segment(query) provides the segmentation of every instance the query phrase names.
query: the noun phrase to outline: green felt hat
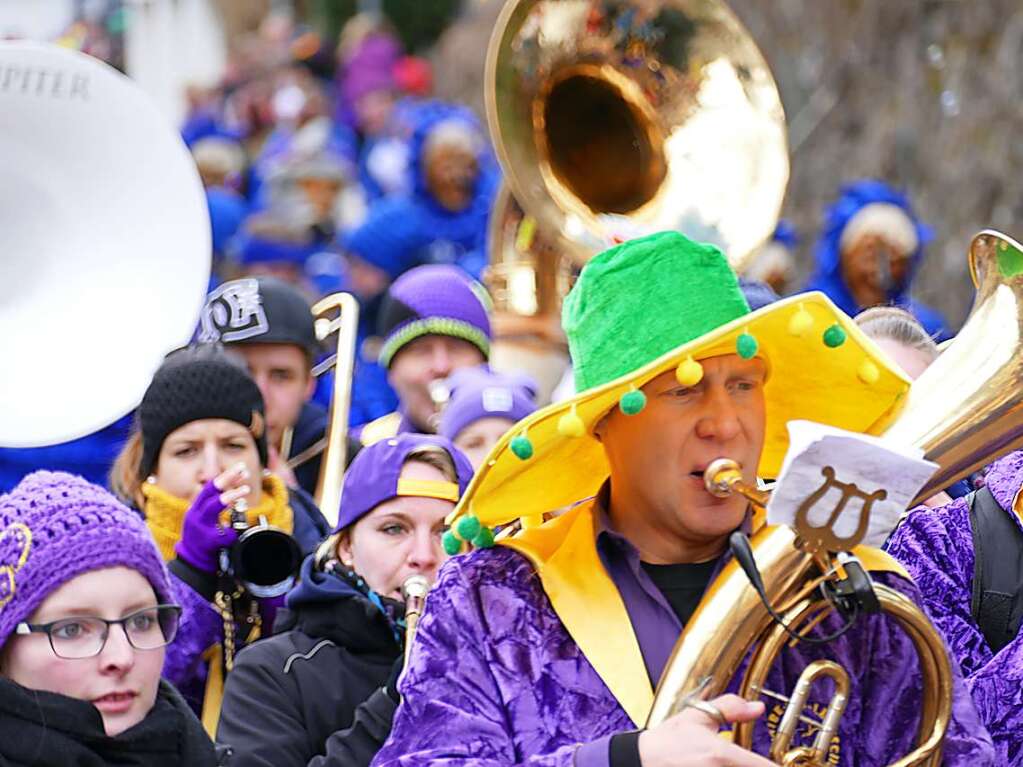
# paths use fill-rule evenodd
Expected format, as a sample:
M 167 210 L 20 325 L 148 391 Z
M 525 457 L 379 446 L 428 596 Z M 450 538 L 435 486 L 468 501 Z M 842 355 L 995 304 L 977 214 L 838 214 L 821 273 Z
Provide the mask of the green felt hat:
M 569 343 L 577 392 L 583 392 L 632 372 L 673 349 L 751 312 L 734 274 L 720 250 L 712 245 L 697 243 L 676 232 L 664 232 L 624 242 L 594 257 L 587 265 L 563 305 L 562 323 Z

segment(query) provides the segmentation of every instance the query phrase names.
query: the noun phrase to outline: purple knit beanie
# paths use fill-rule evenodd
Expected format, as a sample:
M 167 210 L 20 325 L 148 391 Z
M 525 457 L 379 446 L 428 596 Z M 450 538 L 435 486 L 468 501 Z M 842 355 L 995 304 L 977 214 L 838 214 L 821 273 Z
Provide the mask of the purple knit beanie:
M 343 98 L 353 106 L 363 96 L 374 91 L 395 89 L 394 73 L 395 66 L 402 55 L 401 45 L 389 35 L 375 33 L 367 36 L 344 64 L 344 71 L 341 89 Z
M 152 585 L 161 604 L 173 602 L 167 571 L 149 531 L 141 517 L 122 504 L 106 491 L 80 477 L 60 472 L 38 471 L 27 476 L 8 494 L 0 497 L 0 648 L 19 623 L 26 620 L 50 594 L 65 583 L 84 573 L 111 567 L 123 566 L 139 571 Z
M 388 367 L 398 351 L 413 340 L 426 335 L 444 335 L 466 340 L 479 348 L 486 360 L 489 356 L 491 329 L 489 315 L 490 300 L 485 288 L 458 267 L 446 265 L 425 265 L 413 269 L 400 276 L 391 286 L 381 305 L 378 322 L 378 335 L 384 339 L 379 356 L 381 366 Z
M 446 382 L 450 390 L 450 397 L 443 411 L 438 429 L 439 434 L 453 441 L 462 430 L 477 420 L 488 417 L 501 417 L 516 422 L 537 410 L 535 399 L 536 383 L 524 375 L 504 375 L 493 372 L 486 366 L 457 370 Z

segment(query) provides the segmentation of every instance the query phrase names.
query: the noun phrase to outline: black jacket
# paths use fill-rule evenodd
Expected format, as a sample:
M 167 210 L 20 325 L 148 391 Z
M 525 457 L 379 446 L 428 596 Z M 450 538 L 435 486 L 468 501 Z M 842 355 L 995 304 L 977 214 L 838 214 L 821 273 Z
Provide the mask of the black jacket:
M 305 402 L 293 427 L 291 455 L 295 456 L 314 445 L 325 437 L 328 424 L 328 411 L 317 402 Z M 315 493 L 321 466 L 322 452 L 294 468 L 294 475 L 301 488 L 311 495 Z
M 319 543 L 331 533 L 330 526 L 310 495 L 303 490 L 296 488 L 289 488 L 289 505 L 293 512 L 293 536 L 305 555 L 314 552 Z
M 288 610 L 278 615 L 277 635 L 249 646 L 240 653 L 226 684 L 216 741 L 233 749 L 231 767 L 314 767 L 367 765 L 388 735 L 396 703 L 383 690 L 401 653 L 400 640 L 382 609 L 338 575 L 313 572 L 311 556 L 303 563 L 301 584 L 288 596 Z
M 0 766 L 5 767 L 148 767 L 216 767 L 219 763 L 213 745 L 198 720 L 172 686 L 162 680 L 154 707 L 142 722 L 115 737 L 105 735 L 101 714 L 92 704 L 62 695 L 30 690 L 0 676 Z

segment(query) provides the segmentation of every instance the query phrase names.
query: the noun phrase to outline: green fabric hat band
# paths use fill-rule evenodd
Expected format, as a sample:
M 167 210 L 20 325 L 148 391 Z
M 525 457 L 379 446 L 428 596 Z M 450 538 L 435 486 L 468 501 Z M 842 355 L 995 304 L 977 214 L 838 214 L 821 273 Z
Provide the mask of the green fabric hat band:
M 673 349 L 749 313 L 749 307 L 739 287 L 737 278 L 720 250 L 711 245 L 697 243 L 676 232 L 663 232 L 625 242 L 597 255 L 586 265 L 564 303 L 562 319 L 573 360 L 576 390 L 580 392 L 607 383 L 640 368 Z
M 394 356 L 400 349 L 412 341 L 427 335 L 442 335 L 461 339 L 469 342 L 479 348 L 485 359 L 489 358 L 490 343 L 485 333 L 476 326 L 464 321 L 443 317 L 429 317 L 408 323 L 400 330 L 389 337 L 380 350 L 378 361 L 381 366 L 388 367 Z

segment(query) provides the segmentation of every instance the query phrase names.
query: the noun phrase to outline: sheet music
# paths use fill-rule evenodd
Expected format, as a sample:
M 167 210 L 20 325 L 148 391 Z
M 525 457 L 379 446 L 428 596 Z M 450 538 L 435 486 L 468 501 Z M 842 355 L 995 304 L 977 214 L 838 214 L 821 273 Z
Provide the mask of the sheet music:
M 794 527 L 798 507 L 825 484 L 824 467 L 833 467 L 835 481 L 855 484 L 859 491 L 868 494 L 884 489 L 886 498 L 872 502 L 866 536 L 862 542 L 874 546 L 882 545 L 911 501 L 938 467 L 935 463 L 925 460 L 921 449 L 893 443 L 882 438 L 851 432 L 814 422 L 797 420 L 789 422 L 790 448 L 786 456 L 767 510 L 768 524 L 783 524 Z M 809 522 L 815 526 L 825 525 L 843 494 L 837 487 L 830 487 L 809 512 Z M 852 535 L 858 526 L 864 503 L 850 500 L 832 525 L 832 530 L 841 537 Z

